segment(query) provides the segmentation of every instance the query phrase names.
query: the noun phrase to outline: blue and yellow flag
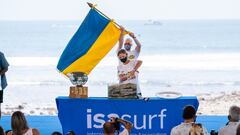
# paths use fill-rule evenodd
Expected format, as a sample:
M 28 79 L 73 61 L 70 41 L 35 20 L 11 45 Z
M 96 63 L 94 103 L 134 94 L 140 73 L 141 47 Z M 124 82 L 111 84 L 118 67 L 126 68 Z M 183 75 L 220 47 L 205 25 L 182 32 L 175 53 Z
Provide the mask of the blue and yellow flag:
M 63 52 L 58 63 L 57 68 L 59 71 L 66 75 L 69 73 L 74 72 L 83 72 L 87 74 L 88 75 L 93 69 L 101 60 L 113 47 L 117 42 L 119 38 L 120 34 L 120 30 L 119 29 L 112 20 L 110 20 L 105 17 L 93 8 L 92 8 L 86 17 L 77 31 L 69 42 L 67 46 Z

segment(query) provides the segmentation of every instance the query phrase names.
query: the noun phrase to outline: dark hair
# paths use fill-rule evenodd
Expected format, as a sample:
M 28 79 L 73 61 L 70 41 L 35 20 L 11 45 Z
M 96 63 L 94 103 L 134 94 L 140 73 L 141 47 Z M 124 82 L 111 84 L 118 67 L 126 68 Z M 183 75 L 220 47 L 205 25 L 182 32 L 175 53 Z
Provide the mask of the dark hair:
M 72 130 L 68 132 L 67 135 L 76 135 L 74 131 L 73 132 Z
M 191 129 L 190 127 L 189 135 L 204 135 L 203 130 L 202 124 L 198 123 L 193 123 Z
M 0 135 L 4 135 L 4 130 L 0 125 Z
M 12 132 L 12 130 L 6 130 L 5 133 L 6 135 L 10 132 Z
M 120 54 L 127 54 L 126 50 L 124 49 L 120 49 L 117 54 L 118 57 Z
M 110 122 L 106 122 L 105 124 L 104 122 L 103 129 L 105 134 L 111 134 L 115 132 L 115 128 L 113 124 Z
M 11 119 L 11 125 L 13 133 L 13 135 L 22 135 L 23 130 L 29 129 L 27 121 L 24 115 L 21 111 L 17 111 L 13 113 Z
M 240 123 L 237 128 L 237 132 L 236 135 L 240 135 Z
M 235 122 L 239 121 L 240 107 L 233 105 L 235 106 L 231 106 L 229 110 L 229 117 L 228 117 L 230 121 L 234 121 Z
M 182 116 L 184 119 L 190 119 L 195 117 L 196 115 L 196 111 L 194 107 L 190 105 L 186 106 L 185 105 Z
M 63 134 L 57 131 L 54 132 L 50 135 L 61 135 Z

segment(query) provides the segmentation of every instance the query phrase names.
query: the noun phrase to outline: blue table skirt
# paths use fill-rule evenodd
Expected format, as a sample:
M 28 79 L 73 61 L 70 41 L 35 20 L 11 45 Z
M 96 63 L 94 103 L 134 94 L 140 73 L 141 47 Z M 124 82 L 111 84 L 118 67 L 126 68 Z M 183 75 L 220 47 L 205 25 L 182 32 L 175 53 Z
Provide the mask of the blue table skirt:
M 183 97 L 175 99 L 171 99 L 151 98 L 148 102 L 141 99 L 115 99 L 101 98 L 73 99 L 66 97 L 57 97 L 56 101 L 59 114 L 58 115 L 64 134 L 71 130 L 75 132 L 79 135 L 84 135 L 97 134 L 102 133 L 102 127 L 105 121 L 109 120 L 110 117 L 114 116 L 122 118 L 132 122 L 134 127 L 131 134 L 145 133 L 146 134 L 164 134 L 169 135 L 171 128 L 177 125 L 183 121 L 182 116 L 182 110 L 184 106 L 189 105 L 193 105 L 197 109 L 199 104 L 196 97 Z

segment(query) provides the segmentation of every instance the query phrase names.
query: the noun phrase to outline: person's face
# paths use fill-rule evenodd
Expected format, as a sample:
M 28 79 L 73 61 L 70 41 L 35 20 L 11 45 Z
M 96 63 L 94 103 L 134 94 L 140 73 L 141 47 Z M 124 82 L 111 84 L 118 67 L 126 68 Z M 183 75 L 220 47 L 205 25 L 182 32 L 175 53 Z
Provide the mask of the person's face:
M 128 51 L 131 50 L 132 42 L 132 40 L 130 39 L 126 39 L 124 44 L 124 48 Z
M 128 38 L 128 39 L 125 40 L 125 44 L 132 45 L 132 40 Z
M 119 59 L 123 59 L 127 57 L 127 54 L 123 53 L 120 53 L 118 56 Z

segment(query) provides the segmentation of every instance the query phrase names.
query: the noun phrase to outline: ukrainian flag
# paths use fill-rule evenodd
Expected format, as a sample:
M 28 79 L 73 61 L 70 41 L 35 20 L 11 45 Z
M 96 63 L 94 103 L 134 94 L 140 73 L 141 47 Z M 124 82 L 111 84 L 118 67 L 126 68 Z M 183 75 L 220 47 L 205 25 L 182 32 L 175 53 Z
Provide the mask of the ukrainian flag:
M 97 11 L 93 8 L 92 8 L 86 17 L 77 31 L 69 42 L 67 46 L 63 52 L 58 63 L 57 68 L 59 71 L 66 75 L 69 73 L 74 72 L 83 72 L 87 74 L 88 75 L 93 69 L 101 60 L 113 47 L 117 42 L 119 38 L 120 34 L 120 30 L 112 20 L 110 20 Z

